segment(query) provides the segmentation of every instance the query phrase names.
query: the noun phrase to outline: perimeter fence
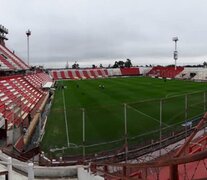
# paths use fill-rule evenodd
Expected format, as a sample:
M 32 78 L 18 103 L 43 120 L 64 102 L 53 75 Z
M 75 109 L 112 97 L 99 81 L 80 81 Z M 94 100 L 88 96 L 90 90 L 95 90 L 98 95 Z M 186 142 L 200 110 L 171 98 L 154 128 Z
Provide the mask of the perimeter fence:
M 194 126 L 198 123 L 199 119 L 207 109 L 207 101 L 206 103 L 207 90 L 194 93 L 168 97 L 160 99 L 154 99 L 137 102 L 103 106 L 99 107 L 89 106 L 82 108 L 73 108 L 65 106 L 65 108 L 55 109 L 52 108 L 50 114 L 48 122 L 48 131 L 52 131 L 49 137 L 45 136 L 43 140 L 42 147 L 45 152 L 47 157 L 53 158 L 68 157 L 66 158 L 79 157 L 85 159 L 90 155 L 96 158 L 106 155 L 125 153 L 126 154 L 130 151 L 137 148 L 138 149 L 153 143 L 160 142 L 167 138 L 173 137 L 181 133 L 182 134 L 182 138 L 186 136 Z M 55 128 L 54 125 L 54 121 L 56 121 Z

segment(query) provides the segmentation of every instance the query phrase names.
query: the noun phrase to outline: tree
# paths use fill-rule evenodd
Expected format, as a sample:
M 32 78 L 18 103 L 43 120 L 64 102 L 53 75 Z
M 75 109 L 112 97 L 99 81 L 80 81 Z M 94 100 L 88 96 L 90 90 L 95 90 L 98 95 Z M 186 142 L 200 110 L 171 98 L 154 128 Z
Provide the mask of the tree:
M 72 69 L 76 69 L 76 65 L 75 63 L 72 65 Z
M 124 63 L 125 65 L 124 61 L 118 61 L 118 67 L 122 68 L 123 66 L 124 68 Z
M 207 68 L 207 62 L 205 61 L 204 60 L 203 67 L 206 68 Z
M 118 68 L 118 62 L 116 60 L 114 64 L 112 67 L 114 68 Z
M 76 62 L 72 65 L 72 69 L 78 69 L 79 68 L 79 64 Z
M 127 68 L 132 67 L 132 64 L 130 59 L 127 59 L 125 63 L 125 67 L 129 67 Z

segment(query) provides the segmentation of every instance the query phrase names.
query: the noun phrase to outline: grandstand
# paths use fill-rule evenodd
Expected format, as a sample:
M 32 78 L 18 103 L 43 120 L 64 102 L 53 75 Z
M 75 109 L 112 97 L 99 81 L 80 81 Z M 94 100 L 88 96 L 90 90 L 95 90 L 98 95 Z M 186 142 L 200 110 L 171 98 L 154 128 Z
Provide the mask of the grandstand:
M 50 73 L 52 77 L 56 80 L 67 79 L 75 80 L 82 79 L 87 79 L 102 78 L 116 76 L 133 76 L 146 75 L 152 77 L 173 78 L 177 77 L 178 79 L 184 70 L 184 68 L 182 67 L 177 67 L 176 71 L 175 69 L 176 68 L 172 67 L 154 66 L 156 67 L 147 67 L 149 68 L 143 67 L 119 68 L 95 69 L 82 69 L 56 70 L 52 70 Z M 190 72 L 194 71 L 193 70 L 192 68 L 189 72 Z
M 0 157 L 11 156 L 16 160 L 15 169 L 19 162 L 31 162 L 37 159 L 39 166 L 33 167 L 33 176 L 48 176 L 57 177 L 78 175 L 80 179 L 104 179 L 108 180 L 117 179 L 181 179 L 188 176 L 192 179 L 206 178 L 207 167 L 206 163 L 206 147 L 207 143 L 206 128 L 206 115 L 199 121 L 201 116 L 206 110 L 206 89 L 205 84 L 188 81 L 179 81 L 174 79 L 198 81 L 206 82 L 207 78 L 207 70 L 203 68 L 166 67 L 162 66 L 146 67 L 102 68 L 54 69 L 48 71 L 38 68 L 32 68 L 13 52 L 6 47 L 5 41 L 8 30 L 0 25 L 0 142 L 1 148 Z M 84 164 L 85 169 L 72 166 L 46 170 L 43 166 L 77 165 Z M 82 124 L 86 119 L 87 133 L 91 131 L 90 140 L 91 144 L 87 144 L 86 136 L 80 137 L 85 133 Z M 158 96 L 150 96 L 150 98 L 162 98 L 148 101 L 144 98 L 149 97 L 152 89 L 158 90 L 152 92 Z M 68 98 L 71 102 L 77 100 L 83 100 L 83 103 L 77 101 L 73 104 L 67 103 Z M 97 124 L 104 128 L 100 133 Z M 95 120 L 93 121 L 91 114 L 95 115 Z M 126 131 L 126 125 L 132 129 Z M 117 93 L 121 88 L 124 93 Z M 167 83 L 159 79 L 169 80 Z M 67 115 L 71 118 L 67 123 Z M 139 116 L 140 123 L 136 123 Z M 108 142 L 101 142 L 102 138 Z M 54 106 L 59 107 L 53 111 Z M 71 98 L 68 94 L 75 95 Z M 137 95 L 142 94 L 142 99 Z M 46 145 L 47 151 L 43 152 Z M 54 140 L 56 145 L 52 147 Z M 73 119 L 76 124 L 71 123 Z M 5 175 L 9 173 L 4 170 Z M 128 117 L 128 124 L 125 122 Z M 143 92 L 138 91 L 143 88 Z M 69 132 L 65 131 L 69 127 Z M 74 106 L 78 104 L 83 106 Z M 61 128 L 57 129 L 60 124 Z M 98 144 L 98 148 L 94 147 Z M 114 121 L 116 126 L 113 126 Z
M 29 66 L 22 60 L 18 57 L 5 46 L 1 45 L 0 46 L 0 56 L 1 66 L 2 66 L 4 70 L 25 70 L 29 69 Z
M 50 73 L 52 77 L 56 80 L 67 79 L 75 80 L 82 79 L 92 79 L 101 78 L 105 78 L 113 76 L 136 76 L 140 75 L 139 68 L 135 67 L 131 67 L 133 68 L 126 68 L 106 69 L 102 68 L 98 69 L 79 69 L 73 70 L 75 69 L 65 70 L 52 70 Z
M 6 40 L 5 35 L 1 35 L 0 54 L 0 69 L 1 73 L 0 82 L 0 130 L 1 144 L 8 146 L 6 147 L 12 146 L 19 152 L 25 151 L 26 140 L 22 141 L 27 134 L 32 134 L 32 131 L 29 132 L 28 129 L 34 129 L 33 118 L 42 105 L 44 99 L 48 97 L 49 92 L 48 89 L 42 88 L 47 84 L 52 85 L 52 78 L 42 70 L 30 70 L 30 67 L 20 58 L 8 49 L 5 44 L 4 40 Z M 26 130 L 28 132 L 25 134 Z M 1 31 L 2 33 L 5 31 Z
M 84 70 L 80 69 L 82 70 L 53 70 L 51 71 L 51 75 L 55 80 L 64 79 L 70 79 L 74 80 L 75 78 L 75 80 L 82 79 L 88 79 L 101 78 L 108 77 L 108 71 L 105 69 L 82 69 Z
M 170 78 L 174 78 L 184 70 L 184 68 L 182 67 L 177 67 L 175 70 L 175 67 L 167 67 L 157 66 L 155 67 L 154 67 L 149 71 L 147 75 L 149 76 L 156 77 Z

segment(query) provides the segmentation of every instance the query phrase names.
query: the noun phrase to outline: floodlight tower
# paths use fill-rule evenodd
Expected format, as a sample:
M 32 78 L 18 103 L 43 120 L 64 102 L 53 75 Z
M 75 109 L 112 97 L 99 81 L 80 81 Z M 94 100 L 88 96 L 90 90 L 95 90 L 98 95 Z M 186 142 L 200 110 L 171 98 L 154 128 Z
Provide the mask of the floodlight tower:
M 5 40 L 9 40 L 8 39 L 5 35 L 6 34 L 8 34 L 8 28 L 7 30 L 4 26 L 0 25 L 0 44 L 4 46 L 5 46 Z
M 29 37 L 31 34 L 31 32 L 28 28 L 28 31 L 26 31 L 27 39 L 27 54 L 28 66 L 29 64 Z
M 178 38 L 179 37 L 173 37 L 172 39 L 175 43 L 174 57 L 175 63 L 175 71 L 177 69 L 176 62 L 178 58 L 177 44 Z

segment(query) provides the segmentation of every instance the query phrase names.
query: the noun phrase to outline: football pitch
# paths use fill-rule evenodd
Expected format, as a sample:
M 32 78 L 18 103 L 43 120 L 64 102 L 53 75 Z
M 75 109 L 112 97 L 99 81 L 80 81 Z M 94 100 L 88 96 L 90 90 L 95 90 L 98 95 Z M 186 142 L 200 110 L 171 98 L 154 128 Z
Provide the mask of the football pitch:
M 51 109 L 49 114 L 41 147 L 47 153 L 57 154 L 61 152 L 61 155 L 80 154 L 83 143 L 83 133 L 85 138 L 86 153 L 94 152 L 121 146 L 123 138 L 125 137 L 125 121 L 127 124 L 127 135 L 131 143 L 139 143 L 138 140 L 134 141 L 135 137 L 154 131 L 160 128 L 160 120 L 162 123 L 162 128 L 166 128 L 182 122 L 186 119 L 190 119 L 203 113 L 206 108 L 205 93 L 206 95 L 206 83 L 198 83 L 190 81 L 156 79 L 145 77 L 129 77 L 127 78 L 119 78 L 97 79 L 87 80 L 65 81 L 58 81 L 53 100 Z

